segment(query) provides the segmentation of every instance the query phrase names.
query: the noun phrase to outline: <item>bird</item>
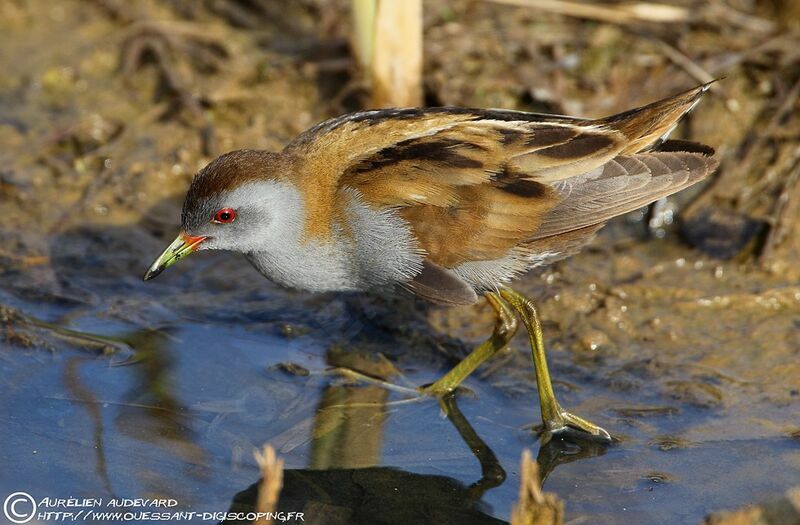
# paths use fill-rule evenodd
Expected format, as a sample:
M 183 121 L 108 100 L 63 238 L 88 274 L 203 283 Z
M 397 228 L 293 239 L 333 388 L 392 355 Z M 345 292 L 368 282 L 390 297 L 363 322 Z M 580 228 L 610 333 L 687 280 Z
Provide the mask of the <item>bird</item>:
M 148 268 L 143 278 L 148 281 L 191 253 L 203 250 L 226 250 L 242 253 L 263 276 L 280 286 L 312 292 L 385 292 L 402 294 L 449 306 L 474 304 L 484 297 L 497 314 L 492 335 L 437 381 L 419 388 L 420 393 L 441 397 L 451 394 L 477 367 L 508 345 L 522 321 L 529 336 L 544 431 L 549 435 L 612 441 L 608 431 L 562 408 L 556 398 L 548 369 L 541 323 L 533 300 L 512 288 L 509 283 L 536 268 L 541 268 L 579 252 L 611 218 L 640 208 L 703 180 L 718 167 L 713 148 L 700 143 L 668 139 L 671 132 L 710 87 L 708 83 L 653 103 L 604 118 L 592 119 L 509 110 L 446 107 L 364 110 L 329 119 L 303 132 L 278 152 L 244 149 L 222 154 L 194 175 L 183 203 L 180 234 Z

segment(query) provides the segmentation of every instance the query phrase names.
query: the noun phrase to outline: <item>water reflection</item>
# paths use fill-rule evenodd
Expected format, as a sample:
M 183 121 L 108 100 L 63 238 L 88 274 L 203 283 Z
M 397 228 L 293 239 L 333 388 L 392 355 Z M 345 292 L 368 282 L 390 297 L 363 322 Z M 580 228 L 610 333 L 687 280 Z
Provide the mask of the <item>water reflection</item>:
M 384 424 L 387 416 L 386 409 L 389 393 L 386 389 L 376 386 L 370 386 L 354 388 L 347 386 L 329 386 L 324 391 L 316 414 L 313 432 L 312 450 L 309 467 L 313 469 L 364 468 L 380 464 L 380 451 Z
M 278 506 L 279 510 L 304 512 L 306 523 L 348 524 L 367 523 L 403 524 L 414 523 L 465 524 L 495 524 L 506 523 L 491 516 L 488 507 L 480 501 L 485 491 L 501 484 L 505 479 L 505 473 L 494 453 L 478 435 L 459 409 L 455 397 L 449 397 L 442 401 L 443 410 L 481 465 L 482 478 L 469 485 L 447 476 L 413 473 L 394 468 L 379 466 L 383 428 L 387 415 L 388 391 L 376 386 L 358 387 L 334 385 L 326 387 L 314 423 L 311 465 L 310 469 L 289 469 L 284 472 L 284 485 Z M 259 482 L 236 494 L 230 508 L 231 512 L 249 511 L 254 508 Z
M 164 454 L 178 459 L 188 466 L 204 466 L 207 462 L 203 450 L 197 443 L 188 409 L 179 399 L 171 371 L 173 363 L 170 351 L 171 338 L 168 334 L 159 330 L 143 329 L 114 336 L 114 340 L 133 351 L 127 358 L 110 364 L 115 367 L 129 367 L 132 381 L 128 390 L 113 400 L 98 398 L 96 390 L 103 385 L 94 385 L 89 372 L 97 361 L 83 357 L 71 357 L 64 368 L 64 384 L 71 400 L 78 401 L 85 409 L 91 422 L 95 456 L 95 470 L 109 496 L 117 496 L 108 469 L 105 441 L 108 434 L 102 408 L 112 404 L 115 408 L 113 420 L 114 432 L 110 434 L 115 443 L 121 435 L 146 445 L 153 455 Z M 132 468 L 131 472 L 151 494 L 170 494 L 169 480 L 165 479 L 156 468 Z M 147 465 L 147 460 L 142 460 L 142 466 Z M 198 469 L 188 469 L 197 474 Z
M 538 464 L 542 483 L 544 483 L 553 471 L 560 465 L 564 465 L 579 460 L 592 458 L 604 455 L 607 451 L 610 445 L 604 443 L 588 440 L 584 440 L 577 442 L 558 439 L 551 439 L 545 444 L 541 446 L 537 455 L 536 460 Z
M 95 472 L 102 482 L 103 487 L 109 495 L 115 495 L 108 469 L 104 441 L 104 427 L 101 410 L 93 391 L 85 384 L 80 376 L 80 367 L 87 362 L 89 358 L 76 356 L 68 359 L 64 371 L 64 384 L 67 391 L 72 398 L 85 406 L 92 424 L 92 441 L 94 445 L 95 457 Z
M 122 396 L 123 402 L 114 420 L 117 431 L 123 435 L 159 448 L 189 464 L 200 465 L 205 463 L 204 454 L 201 448 L 195 443 L 196 437 L 192 427 L 188 409 L 179 398 L 175 390 L 176 386 L 171 370 L 174 364 L 170 350 L 171 340 L 167 333 L 157 330 L 140 330 L 126 334 L 122 338 L 136 351 L 131 359 L 121 365 L 134 365 L 132 371 L 136 377 L 131 388 Z
M 506 473 L 496 454 L 478 433 L 462 412 L 454 394 L 439 401 L 443 412 L 480 465 L 482 477 L 469 484 L 448 476 L 415 473 L 380 465 L 383 436 L 391 405 L 388 391 L 378 386 L 359 386 L 332 384 L 325 387 L 311 430 L 312 437 L 310 469 L 286 469 L 278 510 L 285 512 L 303 512 L 306 523 L 347 524 L 397 524 L 420 523 L 455 524 L 500 524 L 505 522 L 492 516 L 493 510 L 481 500 L 486 492 L 505 483 Z M 550 474 L 558 465 L 603 454 L 607 446 L 593 442 L 576 444 L 554 439 L 541 446 L 537 459 L 543 478 Z M 229 510 L 237 513 L 253 511 L 259 486 L 259 481 L 235 495 Z
M 289 469 L 284 472 L 284 485 L 278 506 L 279 510 L 303 512 L 305 523 L 324 523 L 332 525 L 433 523 L 440 524 L 502 524 L 506 522 L 490 516 L 487 506 L 475 500 L 469 488 L 455 479 L 444 476 L 417 474 L 387 467 L 371 467 L 362 469 L 341 469 L 329 470 Z M 236 495 L 229 512 L 248 512 L 253 510 L 258 487 L 258 482 Z M 224 523 L 246 523 L 234 521 Z
M 309 467 L 313 469 L 367 468 L 380 464 L 380 453 L 390 391 L 379 386 L 354 387 L 345 385 L 329 384 L 324 388 L 315 415 L 312 433 L 312 449 Z M 341 352 L 333 348 L 327 352 L 326 359 L 329 365 L 335 367 L 344 365 L 384 381 L 391 381 L 396 374 L 396 370 L 362 352 Z
M 448 418 L 453 424 L 461 437 L 479 461 L 481 468 L 482 478 L 470 486 L 471 497 L 476 500 L 481 498 L 486 491 L 502 484 L 506 478 L 505 471 L 499 462 L 496 455 L 477 433 L 458 407 L 455 395 L 450 395 L 441 400 L 442 407 Z

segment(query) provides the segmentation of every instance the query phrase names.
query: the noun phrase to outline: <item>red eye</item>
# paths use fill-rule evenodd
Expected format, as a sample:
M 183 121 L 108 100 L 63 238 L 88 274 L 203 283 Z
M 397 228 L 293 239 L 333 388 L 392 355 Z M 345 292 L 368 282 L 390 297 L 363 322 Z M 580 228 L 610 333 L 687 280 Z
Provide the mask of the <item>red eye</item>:
M 224 208 L 217 211 L 213 218 L 213 222 L 218 223 L 224 224 L 233 222 L 236 217 L 236 213 L 234 209 L 228 208 Z

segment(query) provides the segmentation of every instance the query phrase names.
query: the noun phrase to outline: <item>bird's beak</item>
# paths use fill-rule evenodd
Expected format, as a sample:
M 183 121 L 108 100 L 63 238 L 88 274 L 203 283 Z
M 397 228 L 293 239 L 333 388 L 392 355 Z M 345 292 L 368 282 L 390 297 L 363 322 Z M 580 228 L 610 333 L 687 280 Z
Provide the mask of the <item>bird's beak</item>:
M 191 236 L 182 230 L 178 236 L 152 264 L 145 274 L 142 280 L 147 281 L 156 277 L 167 268 L 186 256 L 196 251 L 201 243 L 207 239 L 203 236 Z

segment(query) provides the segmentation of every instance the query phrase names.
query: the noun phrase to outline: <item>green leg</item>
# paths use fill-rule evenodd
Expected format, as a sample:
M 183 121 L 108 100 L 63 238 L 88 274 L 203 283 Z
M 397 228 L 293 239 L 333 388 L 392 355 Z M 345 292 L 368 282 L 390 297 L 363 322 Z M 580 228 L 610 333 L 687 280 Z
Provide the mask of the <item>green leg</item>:
M 518 324 L 515 314 L 495 292 L 487 292 L 484 296 L 497 313 L 497 320 L 491 337 L 474 350 L 443 377 L 430 385 L 419 389 L 424 393 L 439 396 L 447 394 L 453 391 L 480 365 L 507 345 L 516 332 Z
M 612 441 L 609 433 L 600 427 L 562 409 L 555 397 L 547 365 L 541 325 L 533 301 L 521 294 L 509 288 L 505 287 L 499 291 L 501 297 L 506 300 L 518 314 L 526 327 L 530 340 L 540 402 L 542 419 L 547 431 L 553 434 L 565 433 L 571 430 L 588 433 L 592 437 L 606 441 Z

